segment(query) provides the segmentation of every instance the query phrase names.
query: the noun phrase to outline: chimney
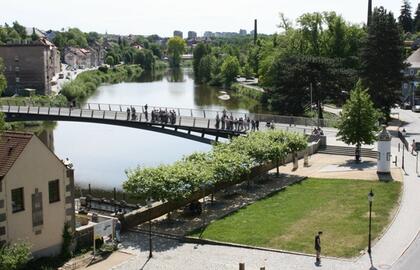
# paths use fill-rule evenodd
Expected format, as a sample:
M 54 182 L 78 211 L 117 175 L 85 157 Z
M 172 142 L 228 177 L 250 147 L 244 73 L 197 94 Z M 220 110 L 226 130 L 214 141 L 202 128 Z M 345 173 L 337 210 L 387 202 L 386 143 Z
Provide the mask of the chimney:
M 368 0 L 368 11 L 367 26 L 369 27 L 371 23 L 372 13 L 372 0 Z
M 254 45 L 256 45 L 257 39 L 257 19 L 255 19 L 254 22 Z

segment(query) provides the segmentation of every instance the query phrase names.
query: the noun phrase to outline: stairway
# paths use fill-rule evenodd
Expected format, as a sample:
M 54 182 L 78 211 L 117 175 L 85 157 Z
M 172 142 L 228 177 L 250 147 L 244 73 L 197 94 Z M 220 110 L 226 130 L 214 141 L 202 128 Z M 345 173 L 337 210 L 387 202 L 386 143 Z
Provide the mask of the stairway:
M 321 146 L 318 150 L 317 153 L 324 154 L 339 155 L 350 156 L 354 156 L 355 154 L 355 147 L 338 146 L 334 146 L 329 145 L 325 146 Z M 372 150 L 364 148 L 361 148 L 361 157 L 365 157 L 370 158 L 377 159 L 378 153 L 377 151 Z

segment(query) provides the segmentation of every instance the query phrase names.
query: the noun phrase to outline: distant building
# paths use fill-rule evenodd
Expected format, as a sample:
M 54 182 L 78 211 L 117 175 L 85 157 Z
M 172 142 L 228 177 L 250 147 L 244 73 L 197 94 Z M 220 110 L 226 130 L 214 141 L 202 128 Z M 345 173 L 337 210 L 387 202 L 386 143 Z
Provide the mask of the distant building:
M 416 100 L 420 98 L 420 91 L 416 88 L 420 83 L 420 73 L 419 75 L 420 67 L 420 49 L 418 49 L 409 56 L 405 62 L 410 65 L 403 71 L 407 80 L 403 82 L 402 89 L 402 101 L 408 102 L 412 105 Z
M 243 29 L 240 29 L 239 31 L 239 35 L 243 36 L 247 35 L 247 30 Z
M 215 36 L 213 32 L 209 31 L 207 31 L 204 33 L 204 37 L 207 38 L 211 38 Z
M 65 222 L 69 225 L 70 230 L 74 232 L 75 226 L 74 203 L 74 171 L 68 167 L 34 135 L 30 133 L 5 132 L 0 135 L 0 243 L 15 243 L 21 240 L 28 242 L 35 257 L 56 255 L 60 253 L 62 242 L 62 235 Z
M 189 40 L 194 39 L 198 38 L 197 37 L 197 33 L 194 31 L 189 31 L 188 34 L 188 38 Z
M 36 41 L 28 41 L 24 40 L 19 43 L 9 43 L 4 45 L 0 45 L 0 58 L 4 59 L 5 70 L 5 74 L 7 81 L 7 88 L 5 93 L 9 95 L 23 93 L 24 89 L 28 88 L 35 89 L 37 94 L 43 95 L 47 95 L 51 93 L 51 83 L 54 76 L 61 71 L 60 54 L 56 46 L 45 38 L 42 38 Z
M 89 50 L 75 47 L 65 47 L 63 56 L 64 55 L 63 60 L 64 58 L 64 63 L 72 67 L 76 67 L 81 66 L 90 67 L 91 65 L 91 57 L 90 52 Z
M 181 31 L 175 30 L 173 34 L 174 37 L 178 37 L 183 38 L 183 32 Z

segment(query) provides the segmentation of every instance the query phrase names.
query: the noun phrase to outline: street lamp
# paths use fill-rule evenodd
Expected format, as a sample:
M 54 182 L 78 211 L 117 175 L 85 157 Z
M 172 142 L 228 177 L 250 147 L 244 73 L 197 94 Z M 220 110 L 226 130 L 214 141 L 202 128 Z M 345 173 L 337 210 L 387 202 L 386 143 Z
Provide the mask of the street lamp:
M 149 259 L 152 258 L 152 239 L 151 222 L 151 217 L 152 199 L 150 198 L 146 200 L 147 205 L 149 213 Z
M 371 190 L 368 195 L 369 207 L 369 236 L 368 249 L 368 253 L 370 257 L 371 255 L 371 222 L 372 204 L 374 196 L 372 189 Z

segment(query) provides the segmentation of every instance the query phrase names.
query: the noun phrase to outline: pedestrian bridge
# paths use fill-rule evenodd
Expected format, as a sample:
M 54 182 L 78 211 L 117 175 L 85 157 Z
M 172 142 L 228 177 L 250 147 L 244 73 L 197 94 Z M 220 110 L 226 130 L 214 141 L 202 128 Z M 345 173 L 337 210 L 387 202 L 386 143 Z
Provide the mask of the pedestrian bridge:
M 222 116 L 223 113 L 238 119 L 242 118 L 244 119 L 249 118 L 260 122 L 259 126 L 260 130 L 266 128 L 266 122 L 274 123 L 275 128 L 281 128 L 304 133 L 310 133 L 313 127 L 318 125 L 323 127 L 333 125 L 328 121 L 319 119 L 285 116 L 262 114 L 255 114 L 243 112 L 217 111 L 217 110 L 174 108 L 154 106 L 148 106 L 130 105 L 86 103 L 78 107 L 61 107 L 50 104 L 44 104 L 14 103 L 9 102 L 6 104 L 0 104 L 1 111 L 5 114 L 5 118 L 7 122 L 22 121 L 70 121 L 105 124 L 142 129 L 171 135 L 209 144 L 222 138 L 227 139 L 245 134 L 249 131 L 245 129 L 237 130 L 232 130 L 222 129 L 220 124 L 218 129 L 216 123 L 216 115 Z M 160 121 L 152 121 L 151 116 L 151 110 L 175 111 L 176 115 L 174 121 L 165 123 Z M 127 109 L 134 108 L 136 112 L 134 118 L 131 112 L 127 114 Z

